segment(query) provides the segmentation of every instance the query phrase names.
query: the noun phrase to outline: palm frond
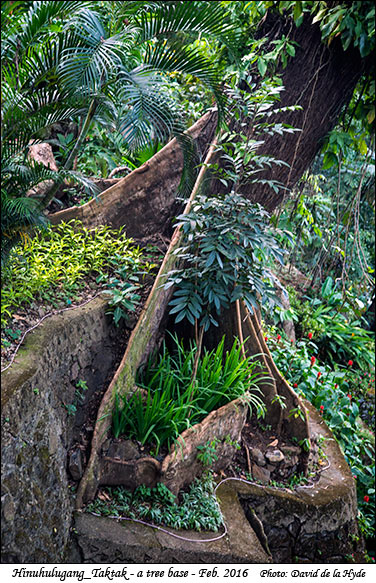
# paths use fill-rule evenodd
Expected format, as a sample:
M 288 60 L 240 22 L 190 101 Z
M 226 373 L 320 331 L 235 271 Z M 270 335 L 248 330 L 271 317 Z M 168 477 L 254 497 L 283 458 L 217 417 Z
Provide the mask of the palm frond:
M 10 253 L 14 246 L 23 241 L 27 238 L 27 233 L 34 227 L 43 227 L 48 224 L 48 220 L 40 211 L 37 201 L 29 197 L 11 196 L 2 188 L 1 193 L 1 263 L 2 267 L 6 264 Z
M 173 133 L 175 125 L 181 122 L 181 114 L 174 103 L 163 90 L 163 80 L 155 71 L 145 67 L 141 67 L 129 73 L 123 69 L 119 75 L 120 86 L 119 99 L 124 105 L 122 115 L 119 120 L 118 128 L 128 146 L 133 149 L 140 149 L 155 139 L 163 142 Z
M 189 184 L 197 162 L 194 144 L 185 131 L 184 118 L 178 106 L 168 95 L 161 72 L 178 72 L 195 76 L 210 87 L 217 102 L 220 116 L 226 105 L 219 68 L 195 46 L 181 44 L 203 33 L 225 43 L 231 50 L 235 47 L 234 34 L 222 3 L 166 1 L 112 2 L 110 11 L 106 14 L 106 2 L 46 1 L 30 1 L 28 11 L 23 11 L 23 2 L 16 20 L 7 19 L 7 33 L 3 42 L 2 149 L 2 174 L 9 201 L 17 195 L 20 199 L 39 183 L 50 179 L 56 184 L 66 180 L 80 181 L 88 190 L 92 189 L 91 183 L 77 173 L 61 170 L 57 172 L 30 162 L 27 157 L 29 144 L 44 141 L 51 125 L 80 116 L 85 118 L 83 129 L 87 130 L 94 119 L 111 123 L 111 118 L 117 122 L 117 126 L 128 145 L 138 150 L 153 142 L 164 142 L 175 135 L 182 147 L 185 163 L 182 184 Z M 21 226 L 21 206 L 5 201 L 6 217 L 13 211 L 16 225 Z M 66 162 L 71 160 L 83 141 L 83 133 L 71 151 Z
M 180 194 L 186 196 L 193 186 L 197 174 L 196 169 L 198 162 L 197 150 L 194 141 L 186 132 L 183 114 L 175 102 L 169 98 L 167 93 L 164 89 L 165 80 L 155 71 L 145 67 L 141 67 L 129 73 L 123 70 L 119 75 L 119 91 L 117 98 L 124 101 L 123 112 L 120 112 L 117 128 L 130 148 L 136 150 L 142 149 L 154 141 L 164 142 L 173 137 L 176 138 L 182 150 L 184 161 L 183 171 L 179 187 Z
M 98 92 L 106 82 L 110 74 L 122 64 L 122 55 L 127 48 L 132 35 L 128 35 L 124 32 L 108 37 L 107 32 L 98 14 L 93 11 L 85 9 L 79 12 L 73 24 L 79 42 L 76 46 L 67 48 L 63 51 L 62 58 L 58 68 L 58 73 L 64 85 L 70 89 L 80 88 L 83 92 L 92 91 Z
M 14 162 L 2 168 L 2 183 L 7 192 L 19 196 L 26 195 L 32 188 L 45 181 L 50 180 L 61 182 L 63 181 L 63 177 L 57 172 L 50 169 L 43 165 L 43 164 L 26 160 L 26 163 L 18 162 Z
M 82 107 L 75 108 L 69 103 L 66 104 L 57 102 L 53 110 L 53 102 L 35 111 L 28 112 L 20 109 L 13 109 L 8 115 L 7 122 L 3 127 L 3 148 L 2 157 L 6 160 L 10 157 L 18 155 L 25 151 L 30 141 L 43 141 L 46 129 L 56 123 L 82 113 Z
M 153 46 L 148 46 L 146 52 L 144 61 L 150 68 L 165 72 L 180 72 L 184 74 L 189 74 L 202 80 L 212 91 L 218 107 L 219 117 L 220 122 L 223 116 L 227 103 L 227 99 L 222 86 L 222 80 L 220 71 L 215 68 L 212 62 L 199 52 L 197 48 L 171 45 L 167 41 Z
M 22 56 L 22 54 L 30 48 L 33 44 L 38 43 L 45 37 L 51 36 L 51 24 L 56 25 L 68 16 L 72 17 L 77 10 L 81 10 L 84 5 L 92 5 L 93 2 L 80 1 L 74 0 L 51 0 L 49 1 L 35 1 L 31 3 L 29 10 L 20 17 L 13 28 L 11 35 L 9 30 L 2 46 L 2 57 L 10 61 L 14 60 L 16 56 L 18 61 Z
M 220 2 L 200 1 L 176 1 L 172 2 L 160 2 L 149 11 L 142 11 L 138 20 L 141 28 L 141 41 L 143 42 L 161 37 L 168 38 L 174 33 L 187 33 L 202 34 L 215 39 L 226 45 L 231 52 L 236 56 L 239 37 L 238 31 L 234 26 L 231 20 L 229 11 Z

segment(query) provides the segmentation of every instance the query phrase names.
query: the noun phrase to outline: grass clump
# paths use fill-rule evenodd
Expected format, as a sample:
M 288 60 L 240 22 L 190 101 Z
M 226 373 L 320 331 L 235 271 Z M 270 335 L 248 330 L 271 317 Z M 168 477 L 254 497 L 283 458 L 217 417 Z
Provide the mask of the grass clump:
M 154 444 L 156 455 L 163 444 L 169 447 L 185 429 L 201 421 L 212 411 L 239 397 L 245 397 L 251 409 L 253 406 L 259 414 L 263 413 L 263 405 L 257 383 L 260 379 L 260 373 L 256 371 L 257 361 L 243 357 L 239 342 L 235 341 L 230 351 L 224 352 L 224 337 L 217 348 L 211 351 L 204 350 L 203 356 L 199 362 L 195 380 L 192 380 L 195 359 L 196 345 L 192 344 L 187 348 L 173 336 L 175 349 L 171 354 L 164 343 L 160 356 L 151 358 L 143 369 L 138 372 L 137 384 L 142 390 L 135 391 L 132 395 L 116 396 L 112 417 L 112 432 L 116 438 L 122 435 L 139 440 L 143 445 L 147 443 Z
M 217 531 L 223 523 L 219 506 L 214 496 L 215 483 L 209 472 L 194 481 L 187 492 L 181 492 L 178 501 L 170 490 L 163 483 L 158 483 L 156 487 L 151 489 L 143 485 L 139 486 L 133 493 L 122 486 L 110 488 L 103 488 L 100 494 L 93 502 L 86 506 L 86 511 L 105 516 L 124 517 L 152 522 L 156 525 L 162 525 L 177 529 L 189 529 L 199 531 L 204 530 Z
M 85 280 L 89 275 L 98 276 L 115 271 L 120 268 L 130 274 L 151 268 L 143 259 L 141 251 L 122 229 L 116 230 L 106 226 L 100 226 L 92 230 L 87 229 L 80 221 L 74 220 L 47 229 L 39 233 L 22 247 L 13 252 L 2 277 L 1 327 L 4 328 L 13 315 L 20 307 L 29 305 L 36 301 L 41 301 L 54 306 L 63 300 L 68 306 L 85 284 Z

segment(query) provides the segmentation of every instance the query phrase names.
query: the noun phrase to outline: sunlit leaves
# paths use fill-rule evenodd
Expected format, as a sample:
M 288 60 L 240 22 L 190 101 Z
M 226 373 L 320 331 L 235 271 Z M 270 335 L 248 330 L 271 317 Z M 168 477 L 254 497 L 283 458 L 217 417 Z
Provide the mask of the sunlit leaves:
M 2 327 L 17 309 L 31 303 L 36 299 L 41 299 L 49 303 L 62 300 L 71 294 L 75 294 L 80 287 L 84 287 L 84 279 L 90 273 L 109 272 L 116 259 L 117 267 L 124 267 L 124 272 L 131 276 L 134 264 L 138 265 L 137 269 L 144 266 L 140 264 L 141 252 L 126 235 L 123 230 L 113 230 L 103 225 L 91 231 L 83 226 L 78 220 L 67 223 L 61 223 L 56 227 L 32 238 L 27 245 L 12 253 L 8 267 L 4 272 L 2 293 L 4 304 L 1 309 L 2 319 Z M 5 235 L 4 241 L 8 241 L 8 235 L 15 225 L 34 225 L 40 216 L 36 209 L 36 201 L 30 197 L 6 199 L 2 201 L 2 209 L 9 210 L 9 214 L 2 213 L 1 225 Z M 6 314 L 6 305 L 12 307 Z M 108 278 L 104 277 L 106 284 Z
M 375 21 L 375 6 L 373 1 L 364 1 L 360 2 L 337 2 L 333 4 L 323 1 L 314 2 L 310 1 L 295 2 L 287 1 L 278 3 L 278 7 L 280 11 L 292 12 L 293 17 L 297 26 L 301 24 L 304 13 L 313 15 L 312 24 L 318 23 L 320 27 L 323 39 L 329 46 L 335 37 L 340 37 L 344 50 L 347 50 L 351 44 L 358 48 L 362 57 L 369 55 L 374 49 Z M 266 4 L 273 5 L 272 1 Z

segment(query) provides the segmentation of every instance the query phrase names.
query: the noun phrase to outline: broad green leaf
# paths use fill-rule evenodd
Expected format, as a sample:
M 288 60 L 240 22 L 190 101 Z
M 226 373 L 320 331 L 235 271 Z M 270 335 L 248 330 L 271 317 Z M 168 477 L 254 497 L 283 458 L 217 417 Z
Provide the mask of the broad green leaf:
M 257 61 L 257 64 L 260 75 L 263 76 L 265 75 L 267 68 L 267 64 L 265 60 L 261 57 L 259 57 Z

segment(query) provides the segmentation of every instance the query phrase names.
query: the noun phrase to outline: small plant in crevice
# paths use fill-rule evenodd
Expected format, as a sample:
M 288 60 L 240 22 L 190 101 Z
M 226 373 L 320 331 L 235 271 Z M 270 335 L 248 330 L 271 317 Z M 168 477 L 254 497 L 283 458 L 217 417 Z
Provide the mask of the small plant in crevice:
M 194 367 L 197 347 L 193 342 L 187 349 L 177 338 L 173 337 L 175 350 L 170 353 L 164 343 L 159 356 L 153 356 L 139 372 L 136 382 L 139 388 L 130 395 L 116 395 L 112 415 L 112 432 L 115 437 L 125 436 L 136 439 L 143 444 L 150 443 L 158 456 L 161 446 L 170 447 L 184 430 L 201 421 L 212 411 L 240 397 L 259 415 L 264 414 L 264 407 L 257 384 L 261 380 L 260 373 L 256 372 L 257 362 L 250 358 L 243 358 L 240 344 L 236 340 L 230 351 L 224 352 L 224 337 L 216 348 L 211 351 L 205 350 L 198 363 L 197 374 L 192 382 L 192 372 Z
M 310 440 L 307 438 L 305 438 L 301 440 L 300 439 L 298 443 L 301 448 L 306 452 L 309 452 L 311 448 Z
M 281 409 L 285 409 L 287 406 L 285 402 L 286 397 L 282 395 L 276 394 L 273 398 L 271 402 L 271 404 L 278 403 L 281 408 Z
M 22 331 L 18 329 L 6 328 L 4 330 L 4 338 L 2 342 L 2 346 L 6 348 L 10 347 L 12 344 L 12 342 L 17 342 L 20 338 L 22 334 Z
M 218 460 L 218 456 L 216 452 L 217 450 L 217 446 L 220 442 L 216 437 L 212 440 L 208 440 L 208 442 L 204 444 L 197 446 L 198 453 L 197 454 L 197 459 L 202 463 L 204 467 L 210 467 L 214 462 Z
M 109 259 L 114 275 L 109 278 L 107 274 L 101 273 L 96 279 L 96 283 L 102 283 L 105 287 L 104 291 L 108 297 L 108 302 L 109 310 L 105 313 L 112 315 L 116 326 L 118 326 L 121 319 L 129 320 L 129 312 L 134 312 L 141 299 L 141 295 L 135 292 L 140 292 L 143 285 L 143 280 L 146 275 L 150 274 L 157 265 L 153 262 L 149 262 L 147 257 L 140 254 L 128 257 L 125 265 L 123 262 L 123 258 L 117 253 Z
M 295 419 L 300 418 L 304 421 L 305 420 L 305 416 L 300 406 L 291 409 L 288 414 L 288 418 L 293 418 Z
M 232 446 L 236 450 L 240 450 L 241 448 L 240 444 L 232 439 L 230 435 L 226 435 L 222 440 L 216 438 L 210 439 L 204 444 L 198 445 L 197 448 L 198 452 L 196 457 L 202 464 L 206 469 L 213 465 L 214 462 L 218 460 L 218 447 L 221 443 Z
M 241 448 L 240 444 L 236 441 L 232 440 L 230 435 L 226 435 L 224 439 L 224 443 L 230 445 L 236 449 L 236 450 L 240 450 Z
M 214 496 L 215 483 L 210 472 L 206 472 L 200 479 L 195 479 L 188 491 L 181 491 L 177 499 L 171 491 L 162 483 L 158 483 L 155 488 L 149 488 L 143 485 L 139 486 L 133 493 L 122 486 L 114 488 L 102 488 L 96 499 L 85 507 L 85 511 L 106 516 L 112 516 L 118 518 L 124 517 L 146 521 L 158 525 L 162 525 L 177 529 L 208 530 L 216 532 L 223 524 L 222 517 L 219 506 Z
M 76 382 L 76 389 L 74 394 L 74 398 L 72 403 L 68 404 L 63 403 L 62 406 L 66 409 L 68 416 L 73 416 L 76 414 L 78 406 L 84 402 L 85 398 L 85 393 L 88 389 L 87 382 L 81 379 Z
M 145 276 L 151 274 L 156 265 L 151 256 L 151 263 L 148 257 L 141 255 L 137 247 L 138 254 L 128 256 L 125 264 L 121 255 L 117 253 L 109 259 L 114 275 L 108 279 L 107 274 L 101 273 L 96 279 L 97 283 L 102 283 L 106 286 L 103 291 L 109 296 L 108 303 L 109 309 L 105 314 L 111 314 L 117 327 L 121 319 L 129 320 L 129 312 L 134 312 L 139 304 L 141 299 L 141 295 L 135 292 L 140 292 L 144 283 Z
M 105 312 L 112 315 L 116 326 L 118 326 L 121 319 L 129 320 L 129 312 L 134 312 L 141 299 L 141 295 L 135 292 L 140 290 L 140 286 L 126 281 L 122 281 L 112 276 L 109 281 L 105 290 L 104 290 L 109 297 L 108 303 L 109 309 Z M 133 276 L 133 280 L 138 282 L 138 278 Z

